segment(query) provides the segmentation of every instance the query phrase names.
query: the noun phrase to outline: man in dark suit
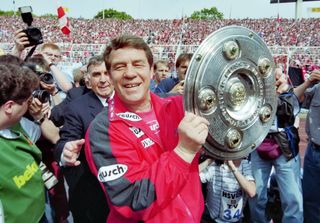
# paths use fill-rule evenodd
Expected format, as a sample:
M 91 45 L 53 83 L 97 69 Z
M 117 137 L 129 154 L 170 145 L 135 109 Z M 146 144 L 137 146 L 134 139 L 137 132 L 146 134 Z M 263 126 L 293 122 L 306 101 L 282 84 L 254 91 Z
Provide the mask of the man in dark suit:
M 113 95 L 113 87 L 111 83 L 102 57 L 99 56 L 91 58 L 88 64 L 88 84 L 92 91 L 77 98 L 67 104 L 64 116 L 64 125 L 60 131 L 60 139 L 56 146 L 55 153 L 56 159 L 63 168 L 64 174 L 69 187 L 69 204 L 75 223 L 105 223 L 107 215 L 109 210 L 107 204 L 104 194 L 98 181 L 91 173 L 88 167 L 83 150 L 76 154 L 78 162 L 74 163 L 69 162 L 72 153 L 71 149 L 75 143 L 81 148 L 83 144 L 86 131 L 90 123 L 94 118 L 107 104 L 107 99 Z
M 64 114 L 67 104 L 74 100 L 75 99 L 91 91 L 87 86 L 79 86 L 81 87 L 77 87 L 70 89 L 67 93 L 66 98 L 59 104 L 53 107 L 51 111 L 50 120 L 58 127 L 59 127 L 63 126 L 64 122 Z

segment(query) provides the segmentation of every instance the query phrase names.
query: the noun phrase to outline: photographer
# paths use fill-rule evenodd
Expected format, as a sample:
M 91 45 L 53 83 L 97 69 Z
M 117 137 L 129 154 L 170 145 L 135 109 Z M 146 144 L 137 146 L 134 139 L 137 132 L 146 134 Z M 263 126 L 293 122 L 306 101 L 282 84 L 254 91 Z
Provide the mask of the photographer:
M 51 109 L 52 108 L 62 102 L 62 100 L 66 98 L 66 93 L 61 90 L 57 87 L 56 82 L 53 76 L 49 71 L 50 71 L 49 65 L 45 59 L 46 58 L 41 55 L 36 55 L 26 60 L 27 64 L 32 67 L 33 70 L 39 75 L 40 79 L 40 89 L 46 91 L 50 94 L 44 95 L 43 94 L 43 99 L 47 101 L 50 100 Z M 45 98 L 45 97 L 49 97 L 50 98 Z
M 39 166 L 41 159 L 41 152 L 23 132 L 11 130 L 11 127 L 18 122 L 27 110 L 31 99 L 31 93 L 37 87 L 39 83 L 38 77 L 28 68 L 22 68 L 16 65 L 6 64 L 0 64 L 0 89 L 1 93 L 0 98 L 0 148 L 1 152 L 0 173 L 0 195 L 3 206 L 4 216 L 6 223 L 15 222 L 39 222 L 44 213 L 45 196 L 44 195 L 44 185 L 41 172 Z
M 65 97 L 65 93 L 57 88 L 54 80 L 51 74 L 47 72 L 49 68 L 46 61 L 42 55 L 37 55 L 27 59 L 27 65 L 33 68 L 40 78 L 40 89 L 37 89 L 33 94 L 34 99 L 32 105 L 30 108 L 31 112 L 30 113 L 33 117 L 38 114 L 37 121 L 41 127 L 42 137 L 37 141 L 37 145 L 41 150 L 43 154 L 43 161 L 51 172 L 53 172 L 56 177 L 59 181 L 52 189 L 48 190 L 49 199 L 51 207 L 54 211 L 53 217 L 56 223 L 63 222 L 67 219 L 69 213 L 67 203 L 67 198 L 64 186 L 64 179 L 62 173 L 59 168 L 57 163 L 54 161 L 53 154 L 54 147 L 59 138 L 59 129 L 49 119 L 51 108 L 59 104 Z M 42 110 L 49 106 L 48 112 L 42 113 Z
M 38 87 L 33 92 L 28 104 L 28 111 L 20 121 L 10 127 L 11 130 L 17 131 L 22 133 L 28 137 L 32 143 L 37 143 L 38 148 L 40 148 L 42 153 L 42 160 L 48 167 L 48 168 L 43 164 L 39 166 L 41 170 L 47 173 L 42 175 L 47 189 L 46 193 L 49 197 L 48 202 L 51 206 L 53 211 L 49 208 L 46 208 L 46 219 L 53 223 L 53 218 L 55 218 L 55 222 L 64 222 L 68 215 L 67 201 L 64 189 L 63 177 L 57 185 L 57 178 L 53 176 L 51 172 L 53 172 L 58 175 L 51 166 L 52 162 L 54 164 L 50 158 L 51 151 L 46 150 L 48 146 L 56 143 L 59 138 L 59 130 L 48 117 L 49 117 L 51 112 L 50 101 L 50 93 Z M 35 74 L 36 70 L 45 69 L 45 64 L 42 60 L 31 58 L 29 59 L 32 63 L 26 64 L 20 59 L 12 55 L 7 55 L 3 56 L 0 56 L 0 64 L 9 65 L 23 66 L 23 68 L 29 70 L 29 66 Z M 41 79 L 41 73 L 37 73 L 39 79 Z M 37 140 L 41 139 L 40 142 L 46 142 L 41 145 Z M 55 199 L 57 197 L 60 199 Z M 50 215 L 54 214 L 54 216 Z
M 68 80 L 68 75 L 63 73 L 58 67 L 58 64 L 61 60 L 61 53 L 60 49 L 56 44 L 50 43 L 46 43 L 44 44 L 43 44 L 39 52 L 42 55 L 49 67 L 49 71 L 53 76 L 58 86 L 63 92 L 67 92 L 68 90 L 72 88 L 72 79 Z M 13 49 L 12 54 L 16 56 L 21 57 L 24 50 L 25 50 L 26 46 L 30 44 L 29 39 L 26 33 L 21 29 L 20 29 L 15 32 L 14 39 L 14 41 L 15 45 Z

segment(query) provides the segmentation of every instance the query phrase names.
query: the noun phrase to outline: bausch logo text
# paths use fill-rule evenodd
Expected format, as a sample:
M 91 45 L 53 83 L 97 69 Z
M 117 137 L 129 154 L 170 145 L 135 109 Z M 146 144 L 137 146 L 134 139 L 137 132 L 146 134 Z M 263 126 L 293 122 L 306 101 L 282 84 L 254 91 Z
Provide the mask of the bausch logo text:
M 125 119 L 131 121 L 140 121 L 142 120 L 141 117 L 134 113 L 128 112 L 124 112 L 126 113 L 119 113 L 116 115 L 123 119 Z
M 126 173 L 128 169 L 127 165 L 121 164 L 113 164 L 115 165 L 105 166 L 101 167 L 98 172 L 98 180 L 101 182 L 106 182 L 115 180 L 121 177 Z

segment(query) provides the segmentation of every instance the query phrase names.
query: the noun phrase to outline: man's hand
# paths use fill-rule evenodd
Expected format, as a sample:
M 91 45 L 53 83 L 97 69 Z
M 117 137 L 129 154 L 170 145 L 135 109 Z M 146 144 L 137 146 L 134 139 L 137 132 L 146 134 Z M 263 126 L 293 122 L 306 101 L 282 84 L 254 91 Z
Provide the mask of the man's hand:
M 51 112 L 51 110 L 49 102 L 43 103 L 41 103 L 39 99 L 35 98 L 32 98 L 32 100 L 30 104 L 29 105 L 28 109 L 29 113 L 33 118 L 35 120 L 39 120 L 43 118 L 44 117 L 49 117 Z
M 196 115 L 192 113 L 186 112 L 185 116 L 181 121 L 178 127 L 179 138 L 179 142 L 177 146 L 179 149 L 185 152 L 192 154 L 194 154 L 199 151 L 199 150 L 205 142 L 206 139 L 208 134 L 208 128 L 209 122 L 204 118 Z
M 171 91 L 168 93 L 172 93 L 177 94 L 177 93 L 183 95 L 184 91 L 184 80 L 181 81 L 175 85 Z
M 308 82 L 309 81 L 312 83 L 319 81 L 320 81 L 320 70 L 314 70 L 314 72 L 313 70 L 308 78 Z
M 21 52 L 25 49 L 25 45 L 29 44 L 28 38 L 25 32 L 24 33 L 22 29 L 20 29 L 16 31 L 14 35 L 14 39 L 15 45 L 17 51 Z
M 288 83 L 287 77 L 286 76 L 282 71 L 280 68 L 276 68 L 274 74 L 275 74 L 276 84 L 275 82 L 276 87 L 276 91 L 279 95 L 280 94 L 287 92 L 289 90 L 290 86 Z
M 48 84 L 42 81 L 40 81 L 40 84 L 41 88 L 47 91 L 52 95 L 55 95 L 53 94 L 59 90 L 57 89 L 55 83 L 51 84 Z
M 62 153 L 61 161 L 64 166 L 76 166 L 80 165 L 81 161 L 77 160 L 78 158 L 82 147 L 85 142 L 84 138 L 79 140 L 76 140 L 67 142 L 64 146 Z

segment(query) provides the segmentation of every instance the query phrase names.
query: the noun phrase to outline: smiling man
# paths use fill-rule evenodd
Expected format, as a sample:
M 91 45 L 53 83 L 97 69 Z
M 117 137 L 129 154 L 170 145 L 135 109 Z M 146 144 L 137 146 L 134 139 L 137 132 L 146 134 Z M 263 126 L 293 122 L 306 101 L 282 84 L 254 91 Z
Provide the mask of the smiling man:
M 203 118 L 190 113 L 185 114 L 183 110 L 182 97 L 178 96 L 163 99 L 150 92 L 149 86 L 153 73 L 153 56 L 148 46 L 141 38 L 133 36 L 121 36 L 111 41 L 110 45 L 105 50 L 104 57 L 110 77 L 115 89 L 115 96 L 109 103 L 108 109 L 103 110 L 94 120 L 87 131 L 85 151 L 90 169 L 103 186 L 110 208 L 110 212 L 107 222 L 117 223 L 136 222 L 199 222 L 203 211 L 203 200 L 198 173 L 198 151 L 204 143 L 208 133 L 208 122 Z
M 95 178 L 90 172 L 82 149 L 85 133 L 90 123 L 98 113 L 102 111 L 103 107 L 107 106 L 107 99 L 111 97 L 113 93 L 113 88 L 103 59 L 100 55 L 90 59 L 87 66 L 88 74 L 88 86 L 92 91 L 75 99 L 67 104 L 64 116 L 64 124 L 60 132 L 60 139 L 57 144 L 55 152 L 56 160 L 62 164 L 65 177 L 69 187 L 69 204 L 75 223 L 83 222 L 84 223 L 105 223 L 108 210 L 107 202 L 103 198 L 103 192 L 99 184 Z M 78 158 L 77 162 L 72 161 L 74 157 Z

